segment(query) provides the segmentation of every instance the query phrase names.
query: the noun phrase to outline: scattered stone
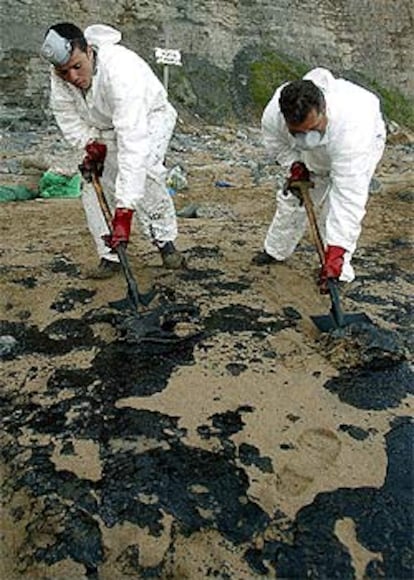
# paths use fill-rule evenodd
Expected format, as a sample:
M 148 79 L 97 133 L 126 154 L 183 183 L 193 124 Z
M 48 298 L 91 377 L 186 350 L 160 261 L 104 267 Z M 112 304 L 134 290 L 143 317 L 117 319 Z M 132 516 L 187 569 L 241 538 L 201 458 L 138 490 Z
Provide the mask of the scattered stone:
M 214 219 L 225 220 L 235 220 L 237 217 L 235 213 L 231 207 L 220 204 L 207 204 L 201 205 L 193 203 L 186 206 L 177 212 L 177 217 L 192 218 Z
M 248 368 L 247 365 L 239 363 L 230 363 L 226 365 L 226 367 L 227 371 L 233 376 L 238 376 Z
M 0 338 L 0 358 L 6 358 L 11 355 L 13 355 L 17 348 L 18 342 L 13 336 L 9 335 L 2 335 Z
M 72 288 L 68 288 L 68 289 L 60 293 L 58 300 L 57 300 L 51 304 L 50 308 L 58 311 L 59 312 L 64 312 L 72 310 L 76 305 L 78 303 L 85 304 L 91 301 L 92 297 L 96 294 L 96 290 L 92 290 L 81 288 L 82 289 Z

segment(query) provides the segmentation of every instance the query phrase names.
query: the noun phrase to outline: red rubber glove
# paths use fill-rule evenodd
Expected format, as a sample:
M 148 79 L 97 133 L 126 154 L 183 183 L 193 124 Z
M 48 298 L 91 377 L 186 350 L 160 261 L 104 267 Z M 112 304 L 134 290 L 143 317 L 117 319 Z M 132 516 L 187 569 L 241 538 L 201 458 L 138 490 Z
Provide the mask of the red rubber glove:
M 341 247 L 328 245 L 325 250 L 324 263 L 321 269 L 319 280 L 320 292 L 325 295 L 328 291 L 327 283 L 328 279 L 338 279 L 341 274 L 344 261 L 344 255 L 346 250 Z
M 310 173 L 308 169 L 304 163 L 299 161 L 295 161 L 290 168 L 290 173 L 287 179 L 288 182 L 299 181 L 310 181 Z
M 288 176 L 288 181 L 310 181 L 310 175 L 309 170 L 306 166 L 302 161 L 295 161 L 290 167 L 290 173 Z
M 310 172 L 304 163 L 299 161 L 295 161 L 290 168 L 290 173 L 287 178 L 284 185 L 283 190 L 284 194 L 287 195 L 291 193 L 298 197 L 302 204 L 303 202 L 300 187 L 295 187 L 295 182 L 307 182 L 312 188 L 314 184 L 311 180 Z
M 99 177 L 102 176 L 103 171 L 104 167 L 104 162 L 107 152 L 107 148 L 105 144 L 96 141 L 92 141 L 85 146 L 86 154 L 81 165 L 80 164 L 79 168 L 83 176 L 87 181 L 91 181 L 92 173 L 95 172 Z
M 95 141 L 91 141 L 85 146 L 85 150 L 87 155 L 91 160 L 96 162 L 103 163 L 105 159 L 107 151 L 107 148 L 105 144 Z
M 132 219 L 134 210 L 123 208 L 116 208 L 112 223 L 112 234 L 103 237 L 105 242 L 111 249 L 115 249 L 122 243 L 126 245 L 129 241 Z

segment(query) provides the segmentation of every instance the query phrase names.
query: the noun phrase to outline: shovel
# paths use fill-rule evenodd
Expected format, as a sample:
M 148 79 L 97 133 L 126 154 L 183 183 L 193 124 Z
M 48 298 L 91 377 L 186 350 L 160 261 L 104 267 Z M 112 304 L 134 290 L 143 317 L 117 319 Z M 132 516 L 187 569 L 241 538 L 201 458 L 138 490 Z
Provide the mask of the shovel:
M 128 262 L 125 245 L 120 244 L 115 248 L 128 286 L 128 297 L 135 311 L 138 310 L 140 305 L 147 306 L 153 299 L 156 294 L 156 290 L 152 289 L 146 293 L 142 293 L 139 291 L 137 283 L 133 275 Z M 93 185 L 102 211 L 107 225 L 110 232 L 112 232 L 112 219 L 111 212 L 103 191 L 101 183 L 96 171 L 93 171 L 91 176 Z
M 128 287 L 128 293 L 127 300 L 118 301 L 116 308 L 125 309 L 123 303 L 128 302 L 133 305 L 134 312 L 130 315 L 118 319 L 116 323 L 124 343 L 125 355 L 132 351 L 135 357 L 136 350 L 139 346 L 141 352 L 146 350 L 152 354 L 168 353 L 185 348 L 197 341 L 202 335 L 202 331 L 189 332 L 185 335 L 179 335 L 174 328 L 181 322 L 188 323 L 198 319 L 198 308 L 193 304 L 175 304 L 171 305 L 165 304 L 159 306 L 154 310 L 145 312 L 138 315 L 137 311 L 140 305 L 147 306 L 153 299 L 157 292 L 153 289 L 146 293 L 140 293 L 128 263 L 125 245 L 118 245 L 116 249 Z M 95 191 L 109 231 L 112 232 L 112 220 L 111 211 L 105 196 L 96 170 L 90 172 L 88 167 L 87 178 L 92 181 Z
M 321 315 L 311 316 L 312 320 L 320 331 L 325 332 L 353 324 L 362 324 L 371 323 L 369 317 L 363 313 L 348 314 L 344 313 L 341 307 L 338 289 L 336 281 L 328 278 L 327 283 L 327 287 L 331 302 L 331 309 L 329 315 Z M 313 239 L 322 265 L 324 264 L 324 247 L 321 235 L 318 227 L 312 200 L 308 191 L 312 185 L 311 182 L 303 181 L 292 183 L 292 188 L 300 189 L 300 197 L 303 201 L 306 210 L 310 225 Z

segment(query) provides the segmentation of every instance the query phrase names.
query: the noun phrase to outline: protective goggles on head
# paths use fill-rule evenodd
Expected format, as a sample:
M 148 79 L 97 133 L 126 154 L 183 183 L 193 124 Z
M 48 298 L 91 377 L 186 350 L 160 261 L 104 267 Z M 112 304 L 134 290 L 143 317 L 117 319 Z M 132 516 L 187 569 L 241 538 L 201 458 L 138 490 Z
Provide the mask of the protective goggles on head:
M 55 66 L 63 66 L 70 60 L 73 48 L 71 41 L 61 36 L 53 29 L 50 29 L 45 38 L 40 52 L 42 56 Z

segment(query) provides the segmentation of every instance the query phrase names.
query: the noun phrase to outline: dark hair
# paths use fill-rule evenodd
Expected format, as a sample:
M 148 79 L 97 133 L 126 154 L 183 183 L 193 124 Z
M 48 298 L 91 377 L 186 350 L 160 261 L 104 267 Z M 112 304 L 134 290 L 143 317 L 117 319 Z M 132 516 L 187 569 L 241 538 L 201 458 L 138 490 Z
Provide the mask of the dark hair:
M 279 101 L 280 110 L 288 123 L 295 124 L 299 124 L 305 121 L 309 113 L 312 109 L 316 109 L 319 114 L 325 107 L 325 100 L 322 91 L 310 80 L 304 80 L 302 79 L 293 81 L 284 86 L 280 94 Z
M 55 30 L 61 37 L 65 38 L 70 41 L 72 48 L 72 52 L 74 48 L 79 48 L 82 52 L 86 52 L 88 44 L 81 29 L 75 25 L 71 23 L 67 22 L 62 22 L 51 26 L 48 30 Z

